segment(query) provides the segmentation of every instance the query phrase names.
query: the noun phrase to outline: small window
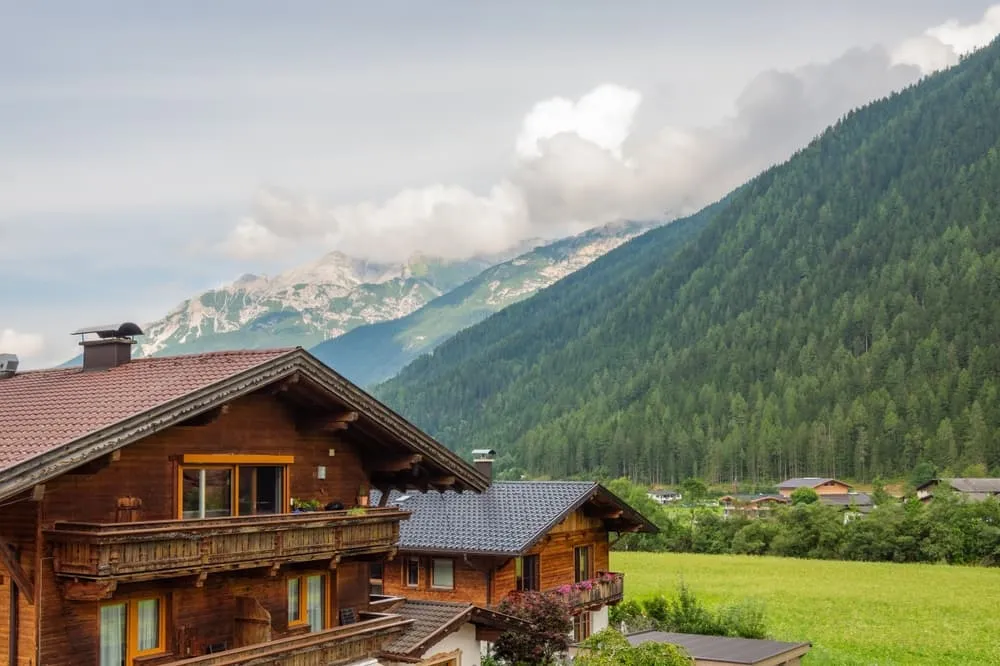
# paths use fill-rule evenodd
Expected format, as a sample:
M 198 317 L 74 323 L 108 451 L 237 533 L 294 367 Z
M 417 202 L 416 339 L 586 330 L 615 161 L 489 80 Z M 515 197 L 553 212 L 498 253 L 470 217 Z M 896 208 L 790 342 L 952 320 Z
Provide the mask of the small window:
M 577 642 L 583 641 L 590 637 L 591 633 L 591 613 L 588 611 L 584 611 L 573 617 L 573 624 L 574 640 Z
M 432 587 L 442 589 L 454 589 L 454 561 L 450 559 L 434 559 L 432 566 Z
M 540 576 L 539 555 L 536 554 L 515 558 L 515 566 L 516 588 L 519 591 L 540 591 Z
M 575 582 L 581 582 L 593 578 L 592 567 L 592 548 L 590 545 L 575 548 Z
M 405 571 L 406 585 L 414 588 L 419 586 L 419 574 L 420 566 L 418 558 L 408 558 L 406 561 L 406 567 Z
M 382 561 L 378 561 L 370 563 L 369 575 L 370 595 L 380 595 L 384 594 L 384 565 Z
M 288 589 L 287 594 L 288 622 L 289 625 L 303 622 L 302 619 L 300 600 L 300 578 L 290 578 L 287 582 Z

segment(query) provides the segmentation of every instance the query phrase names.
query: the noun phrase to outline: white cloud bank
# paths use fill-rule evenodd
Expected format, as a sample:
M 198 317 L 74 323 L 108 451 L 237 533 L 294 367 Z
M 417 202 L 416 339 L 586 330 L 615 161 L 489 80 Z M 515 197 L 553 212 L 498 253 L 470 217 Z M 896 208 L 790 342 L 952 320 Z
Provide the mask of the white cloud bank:
M 13 353 L 25 358 L 36 357 L 41 355 L 45 348 L 45 344 L 43 336 L 37 334 L 23 333 L 10 329 L 0 329 L 0 353 Z
M 735 102 L 735 113 L 717 126 L 693 129 L 666 127 L 650 132 L 637 132 L 634 121 L 643 98 L 640 92 L 612 84 L 601 85 L 576 100 L 558 97 L 537 103 L 523 119 L 515 144 L 515 159 L 506 178 L 481 195 L 458 186 L 440 184 L 402 191 L 385 201 L 332 205 L 272 188 L 259 192 L 252 210 L 226 238 L 221 248 L 231 256 L 245 259 L 278 254 L 305 244 L 378 261 L 400 261 L 417 252 L 452 259 L 502 251 L 529 237 L 556 237 L 616 219 L 672 217 L 695 211 L 771 165 L 784 160 L 848 111 L 916 81 L 920 76 L 957 63 L 959 57 L 989 43 L 1000 31 L 1000 4 L 989 8 L 979 22 L 964 25 L 952 19 L 892 48 L 855 49 L 830 62 L 806 66 L 794 71 L 766 71 L 750 82 Z

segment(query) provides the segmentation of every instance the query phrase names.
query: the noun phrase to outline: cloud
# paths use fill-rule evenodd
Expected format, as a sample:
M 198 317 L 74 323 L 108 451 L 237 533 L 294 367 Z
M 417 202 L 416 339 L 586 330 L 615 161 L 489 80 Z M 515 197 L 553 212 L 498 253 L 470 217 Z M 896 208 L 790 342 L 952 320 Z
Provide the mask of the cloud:
M 458 186 L 440 184 L 404 190 L 382 202 L 330 205 L 274 188 L 261 191 L 250 215 L 233 230 L 221 247 L 232 256 L 247 258 L 272 254 L 303 243 L 377 261 L 400 261 L 416 253 L 455 259 L 501 251 L 527 238 L 554 238 L 617 219 L 669 218 L 691 213 L 798 150 L 850 110 L 917 81 L 921 75 L 955 62 L 959 56 L 988 43 L 1000 30 L 1000 5 L 989 9 L 978 23 L 964 25 L 951 20 L 891 49 L 880 46 L 854 49 L 831 61 L 788 71 L 769 70 L 754 77 L 735 100 L 733 113 L 715 126 L 691 128 L 664 126 L 650 130 L 637 129 L 634 121 L 643 99 L 639 91 L 605 82 L 575 100 L 561 96 L 538 102 L 525 114 L 513 145 L 513 161 L 505 177 L 482 195 Z
M 43 336 L 36 334 L 18 332 L 12 329 L 0 329 L 0 353 L 12 353 L 27 357 L 35 357 L 40 355 L 45 349 L 45 342 Z
M 955 64 L 960 57 L 989 44 L 1000 32 L 1000 5 L 994 5 L 987 9 L 979 21 L 964 25 L 955 18 L 926 30 L 923 35 L 905 40 L 893 50 L 893 61 L 897 64 L 910 64 L 919 67 L 923 73 L 931 73 Z

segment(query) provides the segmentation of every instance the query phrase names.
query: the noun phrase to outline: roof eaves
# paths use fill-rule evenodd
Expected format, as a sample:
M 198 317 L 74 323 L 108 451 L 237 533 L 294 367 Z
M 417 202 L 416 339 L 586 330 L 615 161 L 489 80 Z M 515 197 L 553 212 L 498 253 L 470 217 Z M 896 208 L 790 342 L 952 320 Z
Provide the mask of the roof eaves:
M 295 372 L 299 355 L 306 353 L 300 349 L 294 349 L 203 388 L 165 402 L 157 406 L 21 461 L 0 471 L 0 500 L 13 496 L 62 473 L 98 458 L 207 410 L 222 402 L 245 395 Z
M 598 491 L 600 487 L 598 483 L 594 482 L 588 490 L 569 506 L 546 524 L 529 537 L 519 550 L 518 554 L 524 553 L 530 549 L 540 540 L 553 528 L 561 522 L 570 514 L 582 506 L 594 496 Z
M 470 605 L 462 610 L 430 634 L 425 637 L 410 650 L 408 654 L 415 656 L 419 656 L 429 647 L 439 640 L 452 633 L 471 618 L 474 606 Z
M 310 379 L 353 404 L 351 406 L 376 416 L 383 427 L 396 436 L 411 442 L 420 453 L 434 459 L 451 471 L 465 484 L 471 488 L 483 492 L 489 487 L 490 480 L 471 465 L 391 409 L 355 385 L 304 350 L 300 349 L 305 373 Z

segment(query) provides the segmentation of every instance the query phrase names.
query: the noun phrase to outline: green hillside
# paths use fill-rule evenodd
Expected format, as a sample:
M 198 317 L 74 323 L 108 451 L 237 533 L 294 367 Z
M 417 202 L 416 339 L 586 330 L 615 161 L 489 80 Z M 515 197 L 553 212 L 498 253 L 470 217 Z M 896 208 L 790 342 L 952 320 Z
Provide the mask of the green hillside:
M 512 259 L 490 267 L 463 284 L 432 300 L 419 309 L 401 318 L 358 327 L 338 337 L 323 342 L 310 350 L 318 358 L 354 382 L 365 386 L 385 381 L 417 357 L 430 351 L 462 329 L 477 323 L 507 306 L 527 298 L 564 275 L 573 272 L 607 250 L 650 228 L 650 223 L 632 221 L 602 226 L 571 237 L 540 246 Z
M 487 445 L 507 452 L 506 462 L 540 474 L 564 475 L 597 471 L 667 481 L 696 473 L 714 481 L 757 481 L 801 474 L 828 474 L 862 479 L 904 473 L 922 459 L 957 471 L 970 464 L 1000 464 L 1000 47 L 997 42 L 956 66 L 887 99 L 853 112 L 784 164 L 766 172 L 735 193 L 723 210 L 704 212 L 708 224 L 678 252 L 665 227 L 613 252 L 578 274 L 460 334 L 377 390 L 380 396 L 448 444 L 463 450 Z

